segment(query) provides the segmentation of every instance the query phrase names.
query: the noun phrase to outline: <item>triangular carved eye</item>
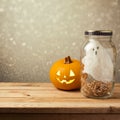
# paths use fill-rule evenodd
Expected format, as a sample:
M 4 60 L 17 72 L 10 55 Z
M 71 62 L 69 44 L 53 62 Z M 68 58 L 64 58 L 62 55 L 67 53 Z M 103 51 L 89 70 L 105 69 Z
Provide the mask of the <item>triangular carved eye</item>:
M 72 76 L 70 77 L 75 76 L 75 74 L 71 69 L 70 72 L 70 76 Z
M 61 75 L 59 70 L 56 74 L 56 75 L 60 76 Z

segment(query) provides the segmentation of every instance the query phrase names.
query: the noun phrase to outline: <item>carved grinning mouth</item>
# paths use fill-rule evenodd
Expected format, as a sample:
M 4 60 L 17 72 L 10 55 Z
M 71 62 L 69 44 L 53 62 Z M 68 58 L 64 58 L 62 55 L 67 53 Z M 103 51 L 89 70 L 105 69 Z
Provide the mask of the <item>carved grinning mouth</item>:
M 56 78 L 58 82 L 59 81 L 61 83 L 70 84 L 74 82 L 76 80 L 74 79 L 68 81 L 64 79 L 62 80 L 61 80 L 58 78 Z

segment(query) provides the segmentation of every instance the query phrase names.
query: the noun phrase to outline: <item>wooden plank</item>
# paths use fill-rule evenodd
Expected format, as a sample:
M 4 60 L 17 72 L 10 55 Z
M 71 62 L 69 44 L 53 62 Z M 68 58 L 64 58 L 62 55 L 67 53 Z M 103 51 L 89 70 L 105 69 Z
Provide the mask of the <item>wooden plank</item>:
M 34 87 L 38 87 L 36 86 L 41 87 L 50 87 L 48 86 L 52 87 L 51 86 L 53 87 L 53 84 L 49 83 L 39 83 L 35 82 L 29 83 L 31 82 L 28 83 L 24 82 L 26 83 L 21 82 L 17 83 L 19 82 L 0 82 L 0 87 L 5 87 L 3 86 L 7 87 L 5 86 L 11 87 L 9 86 L 15 87 L 13 86 L 17 87 L 15 86 L 21 86 L 22 87 L 26 86 L 29 87 L 27 86 Z
M 49 120 L 47 119 L 52 120 L 82 120 L 80 119 L 85 120 L 120 120 L 120 114 L 73 114 L 69 113 L 65 114 L 59 114 L 55 113 L 53 114 L 0 114 L 0 119 L 3 120 L 23 120 L 21 119 L 26 120 Z
M 38 113 L 47 113 L 45 112 L 52 113 L 120 113 L 120 84 L 117 84 L 115 85 L 114 94 L 110 99 L 89 99 L 85 97 L 82 95 L 81 94 L 79 90 L 73 91 L 62 91 L 57 89 L 50 83 L 0 83 L 0 112 L 3 113 L 7 112 L 22 113 L 33 113 L 31 112 Z

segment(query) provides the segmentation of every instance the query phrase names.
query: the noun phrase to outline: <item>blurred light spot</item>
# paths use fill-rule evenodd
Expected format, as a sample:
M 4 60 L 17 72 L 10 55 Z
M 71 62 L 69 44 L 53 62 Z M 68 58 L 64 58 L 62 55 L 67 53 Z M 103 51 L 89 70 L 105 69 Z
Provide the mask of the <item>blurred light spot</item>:
M 13 41 L 13 38 L 12 37 L 8 40 Z
M 23 41 L 22 46 L 26 46 L 26 43 L 24 42 Z
M 75 46 L 76 44 L 77 43 L 73 42 L 72 45 Z
M 16 43 L 17 42 L 13 41 L 13 45 L 16 45 Z
M 0 8 L 0 12 L 4 12 L 4 9 L 2 8 Z

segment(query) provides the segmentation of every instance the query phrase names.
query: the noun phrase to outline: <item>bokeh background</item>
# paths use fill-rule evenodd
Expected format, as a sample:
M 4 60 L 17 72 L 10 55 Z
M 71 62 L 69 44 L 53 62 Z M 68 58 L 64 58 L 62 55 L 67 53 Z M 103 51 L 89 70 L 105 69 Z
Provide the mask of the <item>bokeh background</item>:
M 73 58 L 75 58 L 79 60 L 80 56 L 80 49 L 82 44 L 84 40 L 84 31 L 90 29 L 98 29 L 113 30 L 113 39 L 112 39 L 116 46 L 118 55 L 117 58 L 117 66 L 116 70 L 117 72 L 116 81 L 119 82 L 120 74 L 120 0 L 0 0 L 0 81 L 4 81 L 9 82 L 9 81 L 18 82 L 50 82 L 49 77 L 49 71 L 52 64 L 55 61 L 69 55 Z

